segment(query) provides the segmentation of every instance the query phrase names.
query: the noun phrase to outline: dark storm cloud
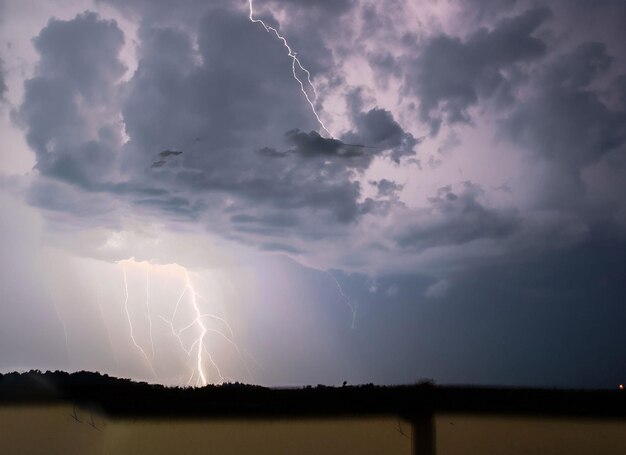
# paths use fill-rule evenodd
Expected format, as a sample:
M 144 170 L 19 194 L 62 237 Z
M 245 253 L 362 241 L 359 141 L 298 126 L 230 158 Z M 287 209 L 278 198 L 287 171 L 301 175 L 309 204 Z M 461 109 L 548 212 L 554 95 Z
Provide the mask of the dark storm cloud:
M 395 121 L 391 112 L 384 109 L 374 108 L 366 112 L 353 112 L 356 129 L 355 133 L 348 136 L 361 141 L 369 146 L 379 148 L 388 152 L 391 159 L 399 164 L 401 158 L 414 155 L 415 153 L 415 146 L 420 142 L 411 133 L 405 132 L 401 126 Z
M 18 120 L 26 125 L 26 139 L 37 155 L 37 168 L 42 174 L 84 187 L 88 187 L 105 177 L 112 170 L 115 157 L 114 151 L 119 139 L 116 125 L 97 122 L 90 124 L 90 117 L 107 105 L 115 96 L 114 87 L 126 68 L 117 57 L 124 40 L 122 33 L 114 21 L 101 21 L 95 13 L 84 13 L 69 21 L 64 21 L 52 19 L 33 41 L 40 58 L 36 68 L 35 77 L 26 81 L 24 97 L 18 113 Z
M 27 128 L 27 138 L 37 155 L 37 169 L 46 177 L 65 182 L 90 193 L 106 194 L 151 213 L 199 220 L 214 214 L 223 201 L 235 199 L 238 210 L 256 218 L 245 226 L 235 218 L 230 221 L 241 231 L 276 237 L 289 225 L 294 236 L 312 236 L 316 228 L 326 231 L 352 223 L 364 214 L 388 211 L 391 201 L 361 200 L 361 184 L 354 177 L 366 170 L 376 156 L 387 157 L 398 163 L 402 157 L 413 155 L 418 140 L 401 128 L 389 111 L 377 108 L 364 112 L 352 108 L 355 129 L 339 139 L 324 138 L 311 129 L 319 126 L 291 72 L 291 62 L 282 43 L 241 12 L 212 5 L 210 11 L 198 5 L 198 30 L 169 26 L 159 12 L 165 5 L 130 2 L 127 7 L 135 13 L 149 10 L 139 28 L 138 69 L 127 82 L 119 82 L 125 68 L 118 58 L 124 38 L 115 22 L 102 20 L 93 13 L 84 13 L 69 21 L 51 20 L 34 41 L 40 57 L 35 77 L 27 81 L 24 101 L 19 110 L 19 118 Z M 347 9 L 349 4 L 318 4 L 312 17 L 319 19 Z M 32 195 L 32 202 L 79 214 L 84 209 L 56 203 L 45 195 Z M 262 215 L 266 212 L 294 211 L 290 222 Z M 117 112 L 121 109 L 128 141 L 124 146 Z M 124 181 L 113 181 L 113 176 L 122 174 Z M 194 3 L 181 9 L 195 9 Z M 33 186 L 33 193 L 42 187 Z
M 162 158 L 165 158 L 173 156 L 177 156 L 183 153 L 183 152 L 180 151 L 166 150 L 159 153 L 158 156 Z
M 346 144 L 339 140 L 330 138 L 325 138 L 321 136 L 315 130 L 308 133 L 301 132 L 297 128 L 286 133 L 287 142 L 295 147 L 290 152 L 299 154 L 303 158 L 327 157 L 328 158 L 354 158 L 363 156 L 365 153 L 363 145 L 355 144 Z M 351 165 L 349 160 L 346 165 Z
M 318 126 L 290 70 L 291 63 L 282 44 L 239 12 L 215 9 L 203 19 L 199 30 L 197 56 L 190 37 L 177 30 L 145 27 L 141 31 L 140 61 L 135 77 L 129 82 L 124 111 L 126 129 L 131 138 L 128 157 L 129 168 L 144 169 L 149 154 L 167 144 L 183 144 L 191 137 L 201 137 L 203 142 L 196 143 L 180 157 L 181 169 L 171 170 L 172 183 L 180 190 L 238 196 L 259 210 L 271 209 L 320 211 L 343 223 L 352 221 L 369 210 L 370 204 L 359 203 L 360 185 L 352 180 L 353 172 L 367 168 L 374 156 L 385 154 L 395 159 L 412 153 L 416 141 L 399 127 L 389 112 L 375 109 L 359 117 L 358 132 L 350 136 L 352 142 L 326 138 L 313 131 L 306 133 L 301 128 Z M 276 134 L 290 126 L 294 127 L 285 135 Z M 371 145 L 356 141 L 369 139 Z M 285 139 L 290 149 L 284 150 Z
M 477 104 L 479 99 L 495 97 L 502 103 L 508 103 L 511 98 L 511 78 L 506 73 L 514 74 L 522 63 L 534 60 L 545 55 L 547 46 L 532 34 L 552 15 L 548 8 L 535 8 L 517 16 L 500 20 L 490 29 L 482 28 L 472 34 L 465 40 L 445 35 L 436 36 L 428 41 L 419 57 L 414 61 L 405 81 L 405 89 L 419 98 L 421 119 L 430 123 L 433 132 L 437 132 L 444 117 L 449 123 L 470 122 L 468 108 Z
M 489 208 L 480 203 L 478 199 L 482 192 L 481 188 L 467 181 L 461 193 L 457 194 L 448 186 L 439 189 L 436 196 L 429 199 L 431 205 L 426 216 L 399 231 L 395 237 L 396 242 L 403 248 L 422 250 L 437 246 L 462 245 L 475 240 L 488 239 L 503 239 L 514 233 L 519 227 L 521 220 L 515 210 L 501 210 Z
M 70 21 L 51 20 L 33 41 L 35 48 L 41 56 L 37 66 L 37 73 L 40 77 L 50 79 L 66 79 L 69 85 L 90 104 L 103 103 L 109 94 L 108 88 L 119 79 L 126 69 L 117 57 L 124 40 L 123 34 L 114 21 L 102 20 L 94 13 L 87 12 Z
M 138 69 L 127 82 L 118 82 L 125 69 L 117 57 L 124 39 L 116 24 L 86 12 L 71 21 L 51 21 L 34 42 L 41 58 L 35 77 L 28 81 L 19 116 L 27 128 L 27 137 L 37 154 L 37 167 L 42 174 L 104 197 L 116 198 L 157 216 L 184 218 L 213 226 L 273 241 L 288 231 L 292 239 L 316 239 L 348 232 L 364 215 L 387 216 L 396 208 L 403 209 L 394 232 L 395 248 L 420 252 L 434 246 L 463 245 L 479 239 L 503 240 L 517 232 L 521 216 L 513 209 L 494 209 L 484 204 L 478 186 L 468 184 L 458 193 L 444 187 L 425 209 L 412 212 L 398 198 L 402 187 L 391 178 L 375 181 L 377 195 L 364 199 L 360 181 L 374 159 L 387 159 L 401 165 L 414 156 L 420 140 L 402 127 L 390 111 L 379 107 L 366 108 L 365 90 L 346 88 L 349 128 L 338 138 L 325 138 L 313 130 L 319 126 L 291 72 L 291 62 L 282 43 L 239 11 L 213 7 L 198 19 L 198 28 L 169 27 L 145 17 L 138 34 Z M 538 7 L 473 32 L 465 39 L 439 35 L 427 39 L 423 48 L 416 47 L 412 73 L 404 77 L 405 89 L 417 95 L 423 117 L 435 127 L 444 115 L 451 122 L 469 121 L 468 109 L 490 98 L 509 102 L 518 84 L 527 83 L 538 90 L 508 106 L 510 115 L 503 121 L 503 134 L 545 158 L 551 153 L 576 170 L 595 160 L 566 158 L 576 148 L 585 156 L 598 152 L 599 146 L 612 151 L 622 142 L 621 115 L 601 104 L 588 86 L 607 69 L 610 61 L 601 47 L 585 45 L 570 56 L 550 60 L 544 43 L 534 35 L 550 16 L 549 10 Z M 82 212 L 39 194 L 32 200 L 75 213 Z M 129 141 L 123 145 L 116 112 L 121 109 Z M 96 107 L 111 105 L 110 118 L 100 122 Z M 570 142 L 550 136 L 574 129 Z M 136 10 L 166 7 L 133 2 Z M 296 17 L 284 30 L 293 31 L 302 18 Z M 319 19 L 330 11 L 320 6 L 313 17 Z M 588 147 L 582 135 L 587 126 L 590 130 Z M 402 66 L 396 63 L 389 71 L 395 75 Z M 579 122 L 568 112 L 581 112 Z M 542 126 L 555 125 L 544 133 Z
M 178 186 L 177 191 L 232 193 L 253 202 L 284 208 L 307 208 L 324 209 L 341 221 L 351 221 L 358 212 L 359 185 L 348 180 L 348 170 L 336 168 L 327 179 L 320 168 L 300 169 L 290 162 L 283 169 L 251 152 L 257 144 L 272 140 L 287 125 L 315 125 L 314 121 L 290 72 L 290 62 L 281 43 L 238 13 L 219 10 L 205 17 L 198 41 L 198 53 L 193 49 L 190 37 L 176 30 L 144 28 L 140 32 L 142 44 L 137 72 L 124 89 L 127 94 L 123 107 L 126 129 L 132 140 L 126 147 L 123 166 L 127 182 L 113 184 L 105 179 L 116 163 L 120 141 L 106 124 L 101 126 L 95 139 L 87 137 L 92 126 L 86 120 L 84 106 L 102 105 L 115 95 L 114 86 L 124 70 L 117 57 L 123 38 L 115 23 L 101 20 L 93 13 L 81 14 L 71 21 L 51 21 L 36 40 L 36 46 L 41 55 L 36 77 L 27 81 L 25 98 L 19 112 L 20 119 L 27 127 L 27 139 L 37 154 L 37 167 L 42 174 L 92 191 L 107 192 L 123 196 L 160 187 L 161 196 L 136 201 L 140 206 L 162 207 L 165 212 L 197 216 L 203 206 L 184 203 L 184 198 L 168 196 L 169 187 Z M 206 138 L 202 143 L 195 141 L 177 160 L 182 166 L 154 176 L 145 173 L 157 151 L 168 145 L 187 144 L 193 137 Z M 41 202 L 46 198 L 33 198 Z
M 375 156 L 387 156 L 398 164 L 402 157 L 415 155 L 414 147 L 420 142 L 409 133 L 405 132 L 395 120 L 390 112 L 384 109 L 374 108 L 366 112 L 361 112 L 353 108 L 353 114 L 355 118 L 355 130 L 344 134 L 345 141 L 332 138 L 325 138 L 315 131 L 306 133 L 296 129 L 288 131 L 285 135 L 288 143 L 295 147 L 285 152 L 281 152 L 271 148 L 263 148 L 257 152 L 265 156 L 281 158 L 293 153 L 304 159 L 322 158 L 326 160 L 331 159 L 338 159 L 344 166 L 364 169 L 368 167 Z
M 607 55 L 605 46 L 600 43 L 584 43 L 569 53 L 558 58 L 544 69 L 534 84 L 535 94 L 522 102 L 516 104 L 516 109 L 503 123 L 506 133 L 512 138 L 543 158 L 556 161 L 561 165 L 574 170 L 594 162 L 606 153 L 623 145 L 626 138 L 626 110 L 609 108 L 600 98 L 601 94 L 591 88 L 591 84 L 610 69 L 612 58 Z
M 432 377 L 439 383 L 494 384 L 518 386 L 585 387 L 613 388 L 624 380 L 626 366 L 622 360 L 626 355 L 626 333 L 622 327 L 626 312 L 626 280 L 625 242 L 621 240 L 604 238 L 600 234 L 568 250 L 545 251 L 541 256 L 520 256 L 511 261 L 501 261 L 454 270 L 448 277 L 451 284 L 446 295 L 434 302 L 421 296 L 437 281 L 424 275 L 413 273 L 380 276 L 376 280 L 376 289 L 372 292 L 368 277 L 363 275 L 334 273 L 348 296 L 359 304 L 355 331 L 356 345 L 364 349 L 354 356 L 363 360 L 363 376 L 374 382 L 388 382 L 390 377 L 399 382 L 412 382 L 419 377 Z
M 344 157 L 361 156 L 363 151 L 359 150 L 362 146 L 358 145 L 348 145 L 336 139 L 321 137 L 316 131 L 312 131 L 307 134 L 296 129 L 286 132 L 287 142 L 295 146 L 294 152 L 301 154 L 303 157 L 326 156 L 335 156 Z
M 132 144 L 136 149 L 134 156 L 153 153 L 167 144 L 184 144 L 194 137 L 202 138 L 203 142 L 195 145 L 181 157 L 189 167 L 202 169 L 215 166 L 227 168 L 250 157 L 249 149 L 277 139 L 276 128 L 284 132 L 288 127 L 315 126 L 314 118 L 302 100 L 302 95 L 290 71 L 291 63 L 281 43 L 260 27 L 250 23 L 243 14 L 217 9 L 205 17 L 199 30 L 197 53 L 193 48 L 191 38 L 177 29 L 145 28 L 141 31 L 140 63 L 136 74 L 129 84 L 129 93 L 124 105 L 124 116 Z
M 363 88 L 356 88 L 349 92 L 346 100 L 355 128 L 344 136 L 345 142 L 364 144 L 378 153 L 386 155 L 398 164 L 403 157 L 415 155 L 415 148 L 421 140 L 416 138 L 409 132 L 405 131 L 395 119 L 390 111 L 376 107 L 364 112 L 363 105 Z
M 524 147 L 535 157 L 552 164 L 559 177 L 548 183 L 550 190 L 545 199 L 546 204 L 553 207 L 569 207 L 582 196 L 584 190 L 580 172 L 583 168 L 596 163 L 611 152 L 623 156 L 626 149 L 626 110 L 624 105 L 609 106 L 602 98 L 613 98 L 615 94 L 608 90 L 595 90 L 592 85 L 608 72 L 613 60 L 607 53 L 604 44 L 588 42 L 557 58 L 543 69 L 533 82 L 533 95 L 515 105 L 515 109 L 502 123 L 502 134 Z M 619 89 L 619 83 L 612 87 Z

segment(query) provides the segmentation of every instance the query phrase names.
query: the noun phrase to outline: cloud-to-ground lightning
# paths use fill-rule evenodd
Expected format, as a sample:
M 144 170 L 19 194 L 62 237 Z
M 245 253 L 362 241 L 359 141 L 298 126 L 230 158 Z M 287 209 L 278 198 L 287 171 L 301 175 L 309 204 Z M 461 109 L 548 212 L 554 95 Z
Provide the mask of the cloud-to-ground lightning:
M 218 383 L 224 382 L 228 378 L 222 374 L 221 370 L 213 358 L 206 345 L 206 338 L 208 334 L 213 333 L 218 335 L 232 346 L 240 356 L 248 373 L 252 377 L 251 373 L 246 363 L 241 350 L 235 341 L 233 329 L 225 319 L 215 314 L 203 312 L 200 303 L 201 297 L 195 289 L 190 275 L 186 268 L 179 266 L 182 270 L 185 278 L 185 285 L 175 304 L 170 320 L 161 315 L 157 317 L 170 327 L 171 335 L 176 338 L 181 348 L 189 358 L 193 357 L 193 366 L 187 385 L 204 386 L 209 383 L 208 374 L 205 368 L 210 364 L 217 373 Z M 178 313 L 185 296 L 187 296 L 192 315 L 192 320 L 179 329 L 175 328 Z M 183 334 L 194 328 L 201 332 L 187 348 L 183 338 Z M 205 319 L 210 319 L 218 322 L 225 327 L 226 332 L 206 325 Z
M 351 328 L 354 329 L 356 320 L 357 312 L 357 306 L 344 292 L 341 285 L 334 275 L 329 271 L 325 271 L 329 275 L 336 285 L 339 292 L 347 304 L 351 312 L 352 319 L 351 320 Z
M 244 355 L 245 351 L 237 344 L 233 328 L 226 318 L 223 309 L 217 314 L 211 312 L 211 306 L 220 303 L 221 298 L 212 302 L 199 294 L 195 276 L 183 266 L 178 264 L 154 265 L 148 262 L 138 262 L 131 258 L 118 262 L 123 280 L 123 307 L 119 314 L 127 327 L 128 341 L 132 346 L 131 353 L 137 352 L 142 358 L 141 364 L 149 370 L 154 380 L 158 382 L 163 380 L 164 366 L 173 361 L 183 361 L 182 370 L 175 371 L 166 379 L 180 385 L 185 385 L 185 375 L 191 374 L 187 386 L 202 387 L 212 383 L 218 384 L 231 380 L 217 356 L 216 347 L 225 347 L 239 359 L 249 378 L 255 380 Z M 100 288 L 97 288 L 94 311 L 100 316 L 113 357 L 119 367 L 122 359 L 115 351 L 105 316 L 105 307 L 101 301 Z M 161 294 L 167 295 L 169 280 L 154 280 L 155 274 L 162 278 L 163 272 L 183 285 L 181 291 L 173 300 L 161 298 Z M 68 338 L 68 327 L 56 303 L 53 299 L 54 310 L 63 330 L 68 358 L 71 338 Z M 139 288 L 129 286 L 137 281 L 129 276 L 129 272 L 145 274 L 145 284 L 141 279 Z M 154 324 L 153 317 L 164 322 L 168 330 Z M 246 355 L 262 368 L 251 355 Z M 159 356 L 154 355 L 159 349 Z
M 203 366 L 204 338 L 207 332 L 207 329 L 202 320 L 201 315 L 202 314 L 197 302 L 196 294 L 195 290 L 191 284 L 191 280 L 187 271 L 185 268 L 185 274 L 187 282 L 187 285 L 190 289 L 191 299 L 191 303 L 196 316 L 194 321 L 200 328 L 201 333 L 196 342 L 198 345 L 196 360 L 197 358 L 197 369 L 200 382 L 199 386 L 204 386 L 208 384 L 204 371 Z
M 128 303 L 129 299 L 128 284 L 127 275 L 125 266 L 123 266 L 123 272 L 125 291 L 125 297 L 124 306 L 129 326 L 130 333 L 130 337 L 132 341 L 135 346 L 141 353 L 145 359 L 149 367 L 155 378 L 158 377 L 150 360 L 144 349 L 138 344 L 134 336 L 134 332 L 133 325 L 129 310 Z
M 292 59 L 292 71 L 294 79 L 299 83 L 301 90 L 313 113 L 322 129 L 327 133 L 329 137 L 333 138 L 332 134 L 327 128 L 321 119 L 315 107 L 314 103 L 310 98 L 305 88 L 304 82 L 298 77 L 296 65 L 302 72 L 306 73 L 307 82 L 312 91 L 315 96 L 315 100 L 317 100 L 317 92 L 312 82 L 310 73 L 301 63 L 297 57 L 297 53 L 291 48 L 286 39 L 286 38 L 281 35 L 276 28 L 268 25 L 260 19 L 254 17 L 253 3 L 252 0 L 248 0 L 249 12 L 249 20 L 253 23 L 261 24 L 268 33 L 272 33 L 281 41 L 288 52 L 288 56 Z

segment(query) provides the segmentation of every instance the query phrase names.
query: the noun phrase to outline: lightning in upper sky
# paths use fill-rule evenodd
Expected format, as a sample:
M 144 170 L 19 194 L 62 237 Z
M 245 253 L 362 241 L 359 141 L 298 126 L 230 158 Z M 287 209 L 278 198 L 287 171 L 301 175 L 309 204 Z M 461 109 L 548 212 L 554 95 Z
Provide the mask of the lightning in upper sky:
M 296 66 L 303 72 L 305 73 L 307 82 L 312 91 L 315 96 L 315 102 L 317 99 L 317 92 L 312 82 L 310 73 L 301 63 L 297 57 L 297 53 L 291 48 L 286 39 L 279 33 L 277 29 L 264 23 L 262 20 L 254 17 L 253 4 L 252 0 L 248 0 L 249 12 L 249 20 L 253 23 L 260 23 L 268 33 L 272 33 L 281 41 L 288 52 L 288 56 L 292 59 L 292 71 L 294 79 L 299 83 L 301 90 L 313 113 L 322 129 L 327 133 L 329 137 L 333 138 L 332 134 L 327 128 L 321 119 L 315 107 L 314 103 L 310 98 L 306 91 L 304 83 L 298 76 Z

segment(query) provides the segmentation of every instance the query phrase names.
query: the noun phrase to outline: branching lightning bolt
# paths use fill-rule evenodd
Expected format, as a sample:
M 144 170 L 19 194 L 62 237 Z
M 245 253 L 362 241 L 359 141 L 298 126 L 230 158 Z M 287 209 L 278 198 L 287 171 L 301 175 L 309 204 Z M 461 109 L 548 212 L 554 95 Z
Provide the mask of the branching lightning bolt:
M 351 312 L 352 317 L 351 324 L 351 328 L 354 329 L 357 313 L 357 307 L 355 303 L 344 293 L 342 287 L 339 282 L 331 272 L 327 271 L 325 272 L 329 275 L 336 285 L 338 289 L 340 294 L 346 302 Z
M 214 332 L 234 347 L 241 358 L 250 376 L 253 377 L 246 363 L 241 350 L 234 340 L 234 333 L 229 323 L 223 318 L 214 314 L 202 312 L 199 300 L 202 298 L 195 289 L 188 271 L 183 267 L 185 278 L 185 285 L 174 307 L 170 320 L 159 314 L 158 318 L 168 325 L 173 336 L 177 339 L 180 346 L 187 356 L 191 357 L 193 352 L 195 365 L 192 369 L 187 385 L 204 386 L 209 383 L 205 369 L 206 363 L 210 364 L 217 373 L 219 383 L 223 382 L 228 379 L 222 372 L 206 347 L 206 335 Z M 177 330 L 175 326 L 177 314 L 184 296 L 189 294 L 189 299 L 194 318 L 183 327 Z M 183 338 L 183 334 L 194 327 L 198 328 L 200 333 L 190 346 L 186 347 Z M 220 322 L 226 329 L 226 333 L 215 328 L 209 327 L 204 323 L 204 319 L 210 319 Z M 196 378 L 195 383 L 192 381 Z
M 208 384 L 203 368 L 203 357 L 202 357 L 204 345 L 204 338 L 207 332 L 207 329 L 202 320 L 201 316 L 201 312 L 196 299 L 196 293 L 194 289 L 191 285 L 191 281 L 187 271 L 185 268 L 185 274 L 187 282 L 187 287 L 190 287 L 191 297 L 191 303 L 196 316 L 195 323 L 197 323 L 201 331 L 200 337 L 195 341 L 198 345 L 197 356 L 197 366 L 200 382 L 199 386 L 204 386 Z
M 249 20 L 253 23 L 260 23 L 268 33 L 272 33 L 281 41 L 288 52 L 288 56 L 292 59 L 292 73 L 295 80 L 299 83 L 301 90 L 313 113 L 322 129 L 327 133 L 329 137 L 333 138 L 333 136 L 322 121 L 315 107 L 314 103 L 310 98 L 305 89 L 304 82 L 298 77 L 296 67 L 306 74 L 307 82 L 312 91 L 315 96 L 315 102 L 317 99 L 317 92 L 312 82 L 310 73 L 301 63 L 297 57 L 297 53 L 292 49 L 285 38 L 273 27 L 266 24 L 260 19 L 254 17 L 253 5 L 252 0 L 248 0 L 249 10 Z
M 148 356 L 142 347 L 139 345 L 134 337 L 134 333 L 132 321 L 129 310 L 128 305 L 129 296 L 128 289 L 128 283 L 126 269 L 123 265 L 123 273 L 125 289 L 125 300 L 124 305 L 130 331 L 130 336 L 132 341 L 135 346 L 141 353 L 145 359 L 151 371 L 156 378 L 158 377 L 152 365 Z

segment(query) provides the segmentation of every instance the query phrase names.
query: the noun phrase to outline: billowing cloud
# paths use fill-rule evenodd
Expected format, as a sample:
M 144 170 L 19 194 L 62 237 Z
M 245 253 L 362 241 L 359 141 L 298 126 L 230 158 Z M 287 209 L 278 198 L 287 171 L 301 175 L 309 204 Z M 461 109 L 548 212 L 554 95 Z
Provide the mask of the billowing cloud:
M 105 182 L 114 170 L 117 150 L 120 144 L 121 132 L 119 122 L 115 122 L 115 100 L 117 96 L 116 84 L 127 69 L 118 57 L 124 39 L 123 34 L 114 21 L 101 20 L 95 13 L 85 13 L 68 22 L 52 19 L 34 40 L 35 47 L 41 57 L 36 68 L 36 75 L 25 83 L 24 99 L 17 115 L 26 128 L 26 137 L 37 157 L 37 168 L 41 174 L 89 189 Z
M 314 251 L 336 265 L 363 264 L 379 255 L 383 244 L 388 253 L 419 257 L 432 249 L 464 248 L 477 242 L 490 242 L 485 254 L 517 250 L 528 230 L 555 229 L 555 224 L 531 220 L 574 220 L 583 227 L 586 222 L 564 206 L 534 205 L 556 211 L 550 215 L 533 214 L 514 205 L 490 204 L 485 184 L 442 182 L 436 192 L 426 193 L 422 206 L 407 204 L 405 185 L 392 174 L 381 175 L 372 169 L 423 162 L 419 154 L 422 141 L 398 121 L 412 112 L 379 107 L 371 88 L 344 85 L 347 128 L 335 138 L 319 135 L 320 125 L 292 73 L 292 62 L 281 40 L 247 18 L 247 10 L 215 5 L 208 9 L 192 3 L 180 9 L 181 14 L 197 7 L 197 28 L 183 29 L 174 25 L 182 19 L 175 14 L 165 21 L 165 5 L 131 2 L 127 7 L 136 13 L 147 12 L 139 26 L 136 71 L 122 79 L 127 67 L 119 57 L 125 36 L 117 23 L 86 12 L 70 20 L 51 20 L 33 42 L 40 57 L 34 77 L 28 80 L 18 116 L 37 155 L 37 169 L 43 179 L 31 186 L 29 200 L 42 208 L 75 216 L 90 213 L 94 222 L 115 226 L 122 212 L 131 209 L 139 217 L 164 223 L 190 222 L 217 235 L 265 250 L 280 250 L 302 257 Z M 602 44 L 584 43 L 572 52 L 552 57 L 541 27 L 549 27 L 554 14 L 541 6 L 498 18 L 460 38 L 435 30 L 419 42 L 407 37 L 402 46 L 416 46 L 407 67 L 390 55 L 389 79 L 403 96 L 414 97 L 418 117 L 433 130 L 471 121 L 471 109 L 495 102 L 499 137 L 533 151 L 535 159 L 557 163 L 561 174 L 572 168 L 572 181 L 577 180 L 581 168 L 597 162 L 596 157 L 621 147 L 623 113 L 606 105 L 589 85 L 610 68 L 611 60 Z M 331 92 L 347 82 L 336 68 L 313 65 L 312 81 L 323 80 Z M 323 2 L 312 7 L 316 19 L 361 7 L 352 2 L 330 8 Z M 342 246 L 348 250 L 359 245 L 361 259 L 349 259 L 333 243 L 347 236 L 352 240 Z M 282 28 L 300 44 L 304 37 L 290 28 L 301 20 L 297 15 Z M 257 9 L 269 23 L 279 25 L 264 4 Z M 277 10 L 299 8 L 294 2 L 275 2 Z M 456 132 L 451 133 L 458 149 L 464 148 Z M 323 112 L 323 89 L 316 108 Z M 367 62 L 376 53 L 364 50 Z M 333 43 L 324 42 L 322 53 Z

